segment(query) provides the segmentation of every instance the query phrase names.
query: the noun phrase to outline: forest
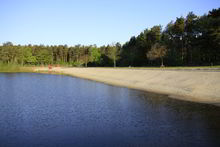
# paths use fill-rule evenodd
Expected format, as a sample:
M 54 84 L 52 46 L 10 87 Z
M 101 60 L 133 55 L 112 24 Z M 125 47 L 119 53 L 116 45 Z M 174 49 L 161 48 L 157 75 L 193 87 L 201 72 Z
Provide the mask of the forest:
M 58 65 L 80 67 L 135 67 L 167 66 L 207 66 L 220 65 L 220 8 L 209 11 L 207 14 L 200 16 L 195 15 L 193 12 L 189 12 L 186 17 L 177 17 L 175 21 L 170 21 L 164 29 L 161 25 L 156 25 L 151 28 L 147 28 L 137 36 L 132 36 L 129 41 L 122 45 L 119 43 L 111 43 L 113 44 L 98 47 L 95 45 L 86 46 L 82 45 L 69 46 L 65 45 L 50 45 L 52 46 L 44 45 L 15 45 L 11 42 L 5 42 L 0 47 L 0 62 L 3 64 L 17 64 L 22 66 L 31 65 Z

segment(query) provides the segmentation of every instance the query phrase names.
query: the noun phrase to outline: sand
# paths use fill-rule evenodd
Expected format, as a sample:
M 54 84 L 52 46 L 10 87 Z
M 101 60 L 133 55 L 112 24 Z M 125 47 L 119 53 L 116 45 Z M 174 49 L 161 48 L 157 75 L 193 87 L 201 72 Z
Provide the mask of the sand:
M 126 87 L 141 90 L 168 95 L 170 97 L 185 100 L 191 101 L 211 104 L 220 105 L 220 72 L 208 71 L 179 70 L 166 70 L 160 69 L 156 70 L 152 69 L 132 69 L 124 68 L 126 69 L 120 68 L 53 68 L 51 71 L 58 73 L 62 73 L 81 78 L 92 80 L 109 84 L 114 85 Z M 38 68 L 34 71 L 48 71 L 48 68 Z

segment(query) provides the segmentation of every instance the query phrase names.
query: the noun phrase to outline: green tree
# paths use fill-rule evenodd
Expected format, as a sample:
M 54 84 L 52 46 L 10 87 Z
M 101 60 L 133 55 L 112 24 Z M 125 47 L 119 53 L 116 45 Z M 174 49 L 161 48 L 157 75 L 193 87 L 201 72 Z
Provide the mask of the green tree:
M 23 56 L 23 60 L 25 64 L 35 64 L 37 62 L 36 57 L 32 55 L 32 49 L 28 47 L 26 48 L 24 48 Z
M 82 47 L 83 49 L 83 61 L 85 65 L 86 68 L 89 61 L 89 47 L 82 46 L 84 47 Z
M 178 44 L 179 46 L 178 48 L 180 49 L 181 55 L 180 54 L 181 58 L 182 64 L 184 63 L 184 38 L 185 40 L 184 35 L 184 25 L 185 25 L 184 21 L 185 21 L 183 17 L 179 17 L 181 18 L 177 18 L 175 24 L 174 22 L 174 26 L 173 30 L 175 34 L 175 38 L 179 40 L 176 40 L 176 42 L 180 44 Z
M 7 43 L 3 43 L 3 47 L 2 52 L 3 57 L 1 58 L 3 58 L 3 62 L 8 63 L 13 63 L 15 55 L 14 47 L 12 43 L 13 42 L 5 42 Z
M 187 63 L 188 65 L 193 63 L 193 47 L 196 37 L 197 34 L 196 29 L 197 25 L 196 27 L 196 23 L 198 19 L 198 18 L 193 12 L 189 12 L 186 18 L 185 25 L 185 41 L 186 51 Z
M 44 49 L 42 49 L 38 51 L 36 57 L 37 63 L 40 64 L 51 64 L 52 62 L 52 52 L 51 54 L 48 50 Z
M 36 64 L 37 61 L 35 56 L 33 56 L 32 52 L 32 48 L 28 47 L 20 46 L 18 46 L 18 62 L 23 66 L 25 64 Z
M 116 62 L 119 58 L 120 50 L 121 45 L 118 43 L 116 44 L 112 44 L 111 48 L 108 53 L 108 57 L 112 60 L 114 65 L 112 66 L 116 67 Z
M 100 64 L 101 60 L 101 54 L 100 49 L 95 46 L 91 46 L 89 50 L 90 58 L 90 60 L 92 63 L 93 61 L 96 66 L 99 64 Z

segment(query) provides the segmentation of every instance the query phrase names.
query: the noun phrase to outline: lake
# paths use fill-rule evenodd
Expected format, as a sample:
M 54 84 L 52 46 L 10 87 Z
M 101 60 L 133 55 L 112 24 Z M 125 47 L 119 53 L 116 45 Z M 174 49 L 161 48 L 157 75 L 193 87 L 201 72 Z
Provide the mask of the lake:
M 155 94 L 124 88 L 104 84 L 92 81 L 60 75 L 53 75 L 30 73 L 0 73 L 0 147 L 16 147 L 20 146 L 24 147 L 39 146 L 51 147 L 60 146 L 64 147 L 67 146 L 209 146 L 220 146 L 220 107 L 212 105 L 202 104 L 172 99 L 164 95 Z

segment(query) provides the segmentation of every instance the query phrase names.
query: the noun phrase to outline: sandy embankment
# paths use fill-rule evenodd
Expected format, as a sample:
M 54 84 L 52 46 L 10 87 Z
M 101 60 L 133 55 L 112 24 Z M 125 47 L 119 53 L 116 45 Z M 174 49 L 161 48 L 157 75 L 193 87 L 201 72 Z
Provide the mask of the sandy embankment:
M 52 71 L 70 75 L 77 77 L 83 78 L 114 85 L 137 89 L 152 92 L 160 93 L 169 95 L 170 97 L 192 101 L 199 102 L 214 104 L 219 105 L 220 103 L 220 72 L 202 71 L 168 70 L 131 69 L 95 68 L 53 68 Z M 40 71 L 48 71 L 47 68 L 34 69 Z

